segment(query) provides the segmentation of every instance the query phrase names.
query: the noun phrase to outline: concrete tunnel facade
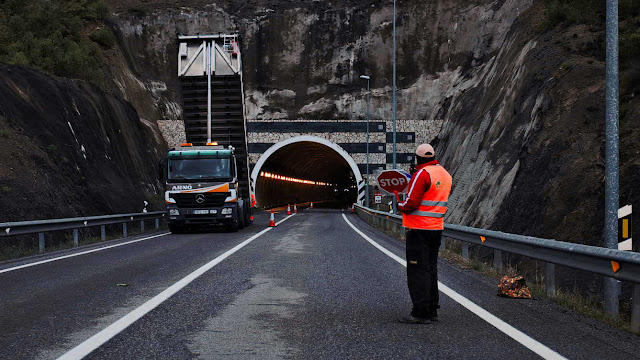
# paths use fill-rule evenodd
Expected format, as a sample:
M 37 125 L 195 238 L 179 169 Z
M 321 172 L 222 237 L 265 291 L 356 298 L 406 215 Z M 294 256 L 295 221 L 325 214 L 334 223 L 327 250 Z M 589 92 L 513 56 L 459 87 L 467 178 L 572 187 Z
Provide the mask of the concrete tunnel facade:
M 298 136 L 277 143 L 268 148 L 257 161 L 251 173 L 251 184 L 257 200 L 259 207 L 268 208 L 296 203 L 315 202 L 327 202 L 344 205 L 356 202 L 363 202 L 365 189 L 363 177 L 356 163 L 348 153 L 338 145 L 323 138 L 312 136 Z

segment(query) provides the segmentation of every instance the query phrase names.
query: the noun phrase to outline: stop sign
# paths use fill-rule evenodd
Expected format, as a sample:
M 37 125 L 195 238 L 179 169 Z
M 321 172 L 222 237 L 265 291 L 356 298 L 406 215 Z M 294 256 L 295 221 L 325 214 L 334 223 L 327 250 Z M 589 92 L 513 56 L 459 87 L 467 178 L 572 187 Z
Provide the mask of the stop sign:
M 409 176 L 401 171 L 395 170 L 384 170 L 378 175 L 376 179 L 380 187 L 388 193 L 392 193 L 397 190 L 400 193 L 405 191 L 408 186 L 409 182 Z

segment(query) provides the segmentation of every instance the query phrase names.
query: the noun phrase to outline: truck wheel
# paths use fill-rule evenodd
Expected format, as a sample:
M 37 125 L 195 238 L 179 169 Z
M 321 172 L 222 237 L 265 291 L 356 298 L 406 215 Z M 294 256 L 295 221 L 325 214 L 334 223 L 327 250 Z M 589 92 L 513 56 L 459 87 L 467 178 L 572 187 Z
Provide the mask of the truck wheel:
M 184 232 L 184 229 L 181 227 L 171 224 L 169 224 L 168 227 L 169 227 L 169 231 L 174 234 L 180 234 Z
M 237 209 L 238 211 L 238 221 L 237 219 L 239 229 L 243 229 L 247 225 L 245 220 L 246 214 L 246 210 L 243 206 L 243 208 L 238 207 Z
M 250 205 L 246 207 L 245 218 L 246 226 L 248 226 L 252 224 L 251 218 L 252 210 L 252 209 Z
M 238 219 L 232 223 L 229 228 L 231 232 L 238 232 L 240 229 L 240 219 Z

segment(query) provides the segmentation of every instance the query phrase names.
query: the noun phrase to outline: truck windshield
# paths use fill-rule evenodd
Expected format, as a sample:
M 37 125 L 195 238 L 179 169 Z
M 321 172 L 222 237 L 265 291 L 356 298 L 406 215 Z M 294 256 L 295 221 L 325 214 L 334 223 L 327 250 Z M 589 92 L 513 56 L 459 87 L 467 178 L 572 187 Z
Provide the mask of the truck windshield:
M 197 158 L 193 159 L 169 159 L 168 177 L 169 181 L 201 181 L 205 180 L 220 181 L 228 181 L 233 178 L 232 173 L 231 162 L 229 158 Z

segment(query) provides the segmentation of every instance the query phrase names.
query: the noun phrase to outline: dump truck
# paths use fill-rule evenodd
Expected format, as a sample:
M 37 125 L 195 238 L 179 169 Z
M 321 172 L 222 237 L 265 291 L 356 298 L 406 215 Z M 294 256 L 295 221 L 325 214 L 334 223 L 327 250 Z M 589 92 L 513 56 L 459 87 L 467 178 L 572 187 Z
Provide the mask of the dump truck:
M 238 34 L 214 34 L 212 35 L 178 36 L 178 75 L 182 100 L 186 142 L 169 150 L 167 157 L 161 161 L 160 171 L 165 187 L 165 199 L 170 231 L 181 232 L 201 227 L 224 225 L 235 231 L 250 224 L 253 205 L 249 179 L 249 167 L 240 47 Z

